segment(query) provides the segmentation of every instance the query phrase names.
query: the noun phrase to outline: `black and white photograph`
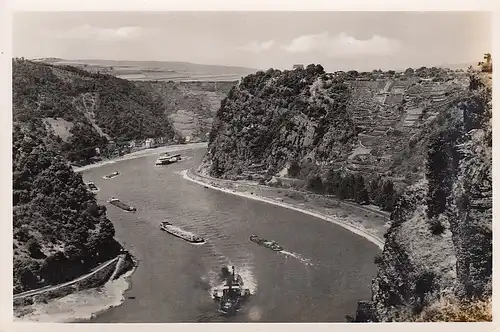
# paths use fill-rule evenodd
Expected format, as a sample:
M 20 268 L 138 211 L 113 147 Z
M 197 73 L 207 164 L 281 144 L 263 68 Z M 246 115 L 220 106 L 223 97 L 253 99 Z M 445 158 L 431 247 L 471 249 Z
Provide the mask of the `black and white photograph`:
M 12 107 L 12 157 L 5 166 L 12 184 L 12 212 L 3 219 L 12 223 L 12 286 L 13 323 L 278 323 L 492 322 L 493 282 L 492 84 L 493 76 L 493 14 L 486 11 L 290 11 L 275 11 L 102 11 L 16 11 L 11 14 L 12 55 L 9 59 Z

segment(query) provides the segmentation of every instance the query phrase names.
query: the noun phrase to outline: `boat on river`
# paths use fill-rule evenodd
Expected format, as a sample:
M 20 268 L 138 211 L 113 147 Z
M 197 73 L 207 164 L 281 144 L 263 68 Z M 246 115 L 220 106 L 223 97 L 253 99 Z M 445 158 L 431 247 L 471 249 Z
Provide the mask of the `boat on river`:
M 228 315 L 233 315 L 237 312 L 241 310 L 244 304 L 249 298 L 251 294 L 249 289 L 244 288 L 244 283 L 242 277 L 239 275 L 235 274 L 235 269 L 233 265 L 232 272 L 229 277 L 227 277 L 225 282 L 223 286 L 219 289 L 214 290 L 213 295 L 213 299 L 218 302 L 219 302 L 218 311 L 223 314 Z
M 114 172 L 108 175 L 103 176 L 104 179 L 110 179 L 115 177 L 121 174 L 117 171 Z
M 165 154 L 165 155 L 160 157 L 155 161 L 155 165 L 159 166 L 163 165 L 167 165 L 181 160 L 181 155 L 179 154 L 171 155 Z
M 170 222 L 164 221 L 162 222 L 161 222 L 159 227 L 166 232 L 182 239 L 191 243 L 200 244 L 204 243 L 205 241 L 204 239 L 192 233 L 175 226 L 173 226 Z
M 87 185 L 88 189 L 93 192 L 95 192 L 99 191 L 98 187 L 93 183 L 95 182 L 88 182 Z
M 136 208 L 122 202 L 118 199 L 113 197 L 107 202 L 125 211 L 130 212 L 136 212 L 137 210 Z
M 252 235 L 250 238 L 250 241 L 254 242 L 267 248 L 277 252 L 282 251 L 285 249 L 275 241 L 271 240 L 267 240 L 256 235 Z

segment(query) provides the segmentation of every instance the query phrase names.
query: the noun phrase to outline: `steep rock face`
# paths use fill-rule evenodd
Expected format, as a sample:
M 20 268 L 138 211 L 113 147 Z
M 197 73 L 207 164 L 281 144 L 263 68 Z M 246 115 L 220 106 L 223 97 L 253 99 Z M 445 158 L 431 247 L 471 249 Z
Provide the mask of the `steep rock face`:
M 463 319 L 464 315 L 448 316 L 442 314 L 441 303 L 458 299 L 456 306 L 472 301 L 485 300 L 491 297 L 492 254 L 491 127 L 491 89 L 482 84 L 475 73 L 471 73 L 470 91 L 463 102 L 441 115 L 442 127 L 429 140 L 425 179 L 408 188 L 397 202 L 391 217 L 392 223 L 386 235 L 386 241 L 382 255 L 376 259 L 379 271 L 372 285 L 372 299 L 370 303 L 362 302 L 359 307 L 356 320 L 361 321 L 400 321 L 417 320 L 423 317 L 427 320 L 440 319 Z
M 312 65 L 306 70 L 298 70 L 294 72 L 283 72 L 272 70 L 248 76 L 229 92 L 228 98 L 223 101 L 213 125 L 209 143 L 208 160 L 210 173 L 215 176 L 234 178 L 246 171 L 253 171 L 263 176 L 276 174 L 292 160 L 303 160 L 316 164 L 340 162 L 346 159 L 353 146 L 356 135 L 356 128 L 347 111 L 349 96 L 348 86 L 333 76 L 324 73 L 322 67 Z
M 436 117 L 455 102 L 465 89 L 460 73 L 439 71 L 434 78 L 389 74 L 380 78 L 374 78 L 372 74 L 351 72 L 330 74 L 324 73 L 320 66 L 309 65 L 306 69 L 287 71 L 270 70 L 247 76 L 229 92 L 228 97 L 223 100 L 212 129 L 209 142 L 209 150 L 203 167 L 216 177 L 268 179 L 295 164 L 301 170 L 297 176 L 303 178 L 319 174 L 324 180 L 328 171 L 334 169 L 362 175 L 366 179 L 373 179 L 381 176 L 393 182 L 398 190 L 422 178 L 422 163 L 425 158 L 425 150 L 430 134 L 437 123 Z M 444 73 L 450 76 L 445 79 L 436 79 Z

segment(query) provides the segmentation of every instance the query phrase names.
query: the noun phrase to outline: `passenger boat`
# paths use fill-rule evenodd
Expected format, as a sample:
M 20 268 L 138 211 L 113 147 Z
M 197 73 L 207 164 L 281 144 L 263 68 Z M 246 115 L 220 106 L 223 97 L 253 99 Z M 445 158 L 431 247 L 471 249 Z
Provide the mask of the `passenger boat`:
M 108 202 L 113 205 L 117 206 L 119 208 L 125 211 L 132 212 L 136 212 L 137 210 L 136 208 L 126 204 L 120 201 L 119 199 L 112 197 Z
M 166 221 L 162 221 L 164 222 L 161 222 L 159 228 L 173 235 L 191 243 L 200 244 L 204 243 L 205 241 L 204 239 L 190 232 L 184 230 L 178 227 L 174 226 L 170 223 Z
M 96 185 L 92 182 L 88 182 L 87 185 L 88 189 L 93 192 L 99 191 L 99 190 Z
M 114 172 L 108 175 L 103 176 L 104 179 L 110 179 L 115 177 L 121 174 L 117 171 Z
M 165 155 L 160 157 L 156 160 L 155 165 L 159 166 L 162 165 L 166 165 L 177 162 L 177 161 L 181 160 L 181 156 L 180 154 L 172 155 L 165 154 Z
M 275 241 L 263 239 L 256 235 L 252 235 L 250 238 L 251 241 L 263 246 L 274 251 L 283 251 L 284 249 L 283 247 L 276 242 Z
M 235 272 L 234 265 L 232 268 L 232 272 L 229 278 L 227 278 L 225 283 L 221 289 L 214 290 L 213 295 L 213 299 L 219 303 L 218 311 L 226 315 L 233 315 L 242 309 L 243 305 L 249 298 L 251 294 L 249 289 L 245 289 L 244 286 L 243 280 L 240 275 L 236 275 Z

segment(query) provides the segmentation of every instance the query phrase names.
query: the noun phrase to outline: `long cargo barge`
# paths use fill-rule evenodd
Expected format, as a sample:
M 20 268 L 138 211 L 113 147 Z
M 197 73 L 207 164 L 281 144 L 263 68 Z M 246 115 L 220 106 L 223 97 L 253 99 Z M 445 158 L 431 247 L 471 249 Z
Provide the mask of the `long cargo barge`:
M 130 212 L 136 212 L 137 210 L 136 208 L 122 202 L 119 199 L 115 198 L 111 198 L 108 202 L 113 205 L 125 211 Z
M 284 249 L 284 248 L 276 242 L 272 240 L 267 240 L 256 235 L 252 235 L 250 238 L 250 241 L 254 242 L 267 248 L 277 252 L 285 250 Z
M 197 244 L 201 244 L 206 243 L 204 239 L 190 232 L 184 230 L 178 227 L 174 226 L 170 223 L 166 221 L 160 223 L 160 228 L 168 233 L 180 238 L 191 243 Z

